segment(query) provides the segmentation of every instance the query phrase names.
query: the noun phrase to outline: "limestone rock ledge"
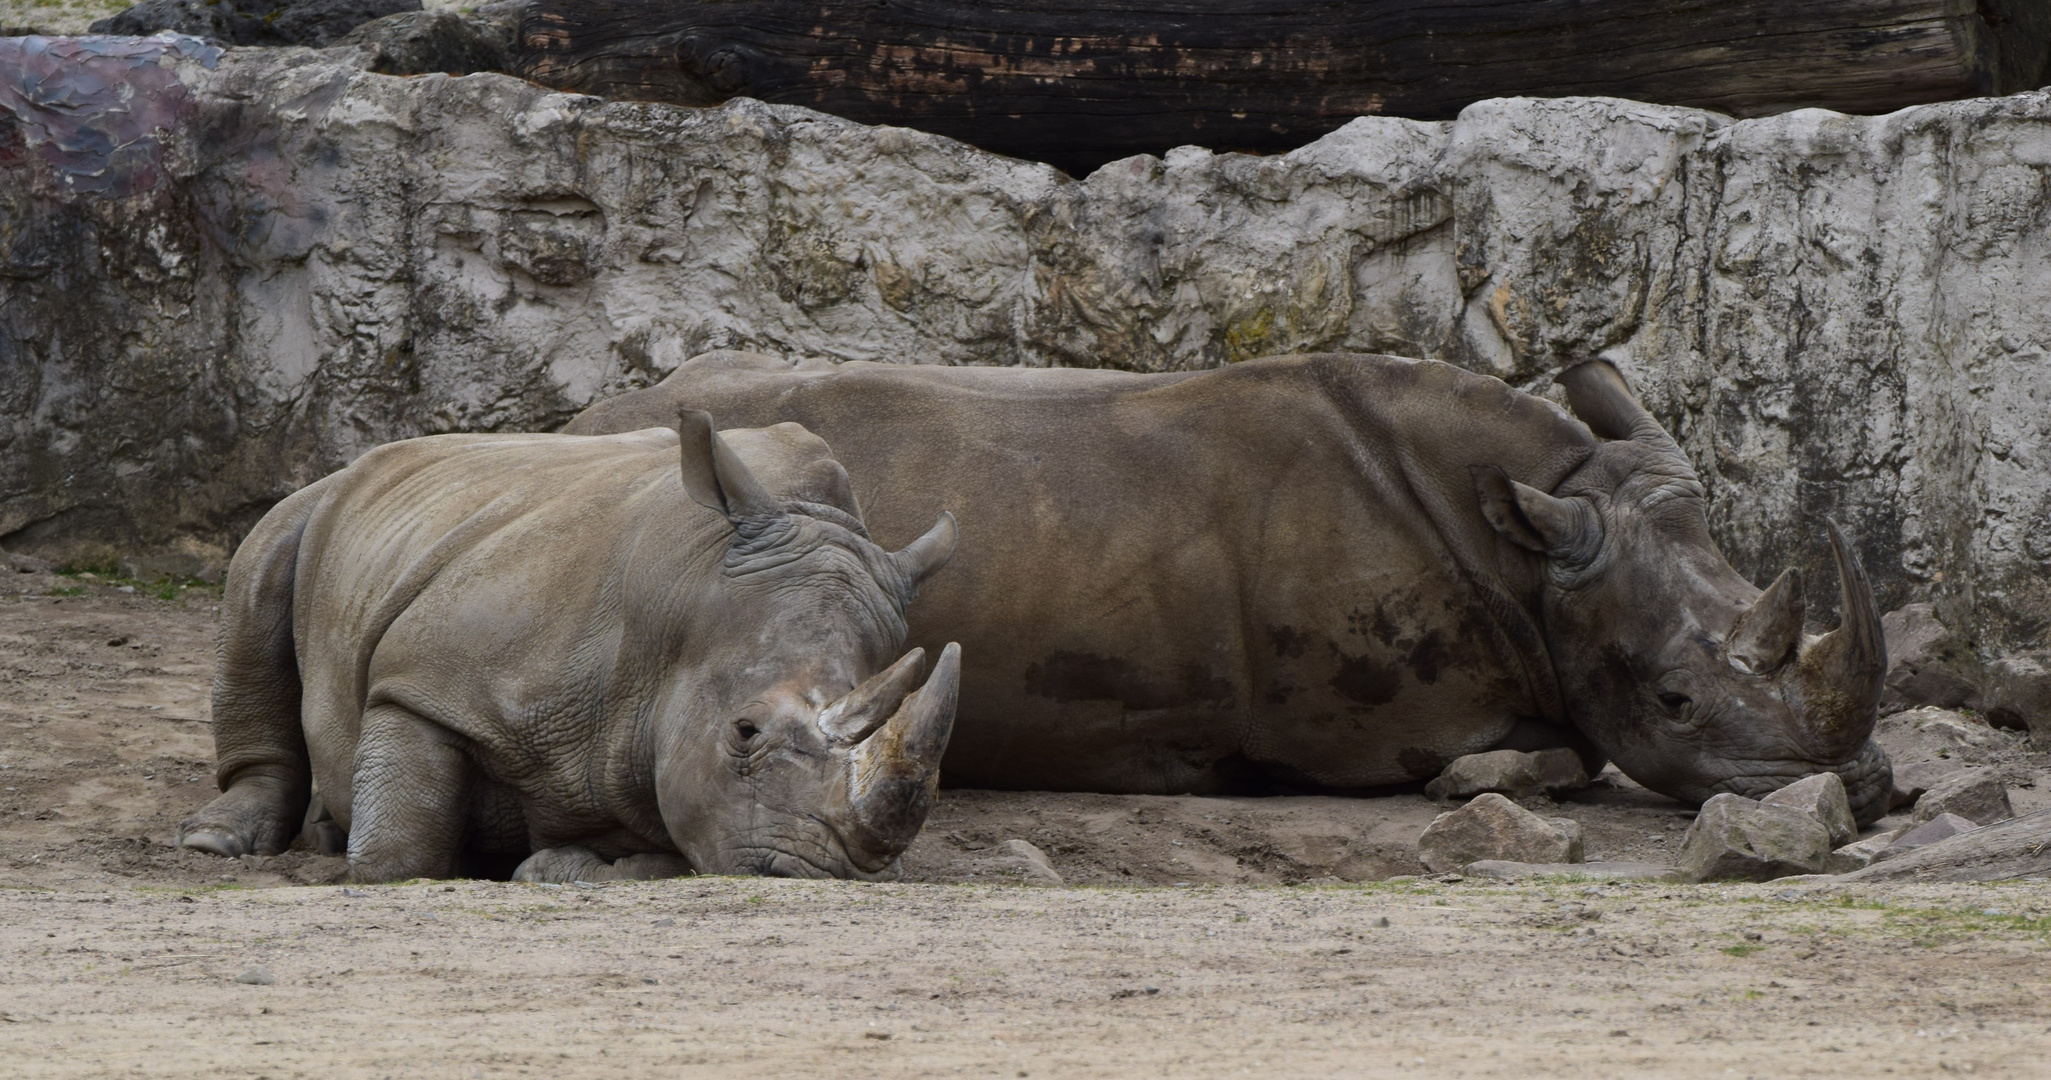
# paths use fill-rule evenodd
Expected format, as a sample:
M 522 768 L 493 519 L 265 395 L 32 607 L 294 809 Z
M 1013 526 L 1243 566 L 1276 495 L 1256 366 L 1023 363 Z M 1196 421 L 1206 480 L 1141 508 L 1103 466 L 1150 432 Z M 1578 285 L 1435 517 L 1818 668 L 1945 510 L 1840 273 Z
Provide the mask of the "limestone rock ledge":
M 2051 93 L 1937 104 L 1866 119 L 1812 110 L 1753 120 L 1602 98 L 1486 100 L 1449 123 L 1366 117 L 1295 153 L 1261 158 L 1188 149 L 1116 162 L 1081 180 L 937 137 L 744 100 L 702 110 L 561 95 L 501 75 L 392 77 L 369 73 L 370 49 L 219 49 L 159 38 L 0 39 L 0 544 L 61 559 L 174 547 L 223 552 L 272 501 L 385 440 L 438 431 L 550 428 L 598 397 L 649 383 L 695 352 L 722 347 L 892 361 L 1191 369 L 1289 350 L 1352 349 L 1437 357 L 1539 390 L 1561 366 L 1594 353 L 1616 360 L 1695 459 L 1711 489 L 1716 535 L 1739 568 L 1763 583 L 1789 562 L 1809 569 L 1811 609 L 1828 622 L 1836 600 L 1820 519 L 1833 516 L 1855 537 L 1887 609 L 1923 599 L 1988 656 L 2041 639 L 2051 608 Z

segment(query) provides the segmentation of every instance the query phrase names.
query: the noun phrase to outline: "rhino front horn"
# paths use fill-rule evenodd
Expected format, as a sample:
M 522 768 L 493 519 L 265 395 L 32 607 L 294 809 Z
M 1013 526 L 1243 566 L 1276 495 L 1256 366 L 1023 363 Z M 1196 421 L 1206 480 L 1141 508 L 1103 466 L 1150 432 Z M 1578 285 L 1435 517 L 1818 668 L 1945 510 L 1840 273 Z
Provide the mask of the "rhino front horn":
M 1840 627 L 1810 643 L 1800 654 L 1796 674 L 1803 719 L 1824 752 L 1846 757 L 1864 744 L 1874 725 L 1888 664 L 1882 627 L 1872 589 L 1860 563 L 1834 522 L 1826 522 L 1841 582 Z
M 960 647 L 952 642 L 946 646 L 923 686 L 906 696 L 891 718 L 857 747 L 850 779 L 850 795 L 861 844 L 872 855 L 893 859 L 909 845 L 924 822 L 936 798 L 940 766 L 953 726 L 960 679 Z

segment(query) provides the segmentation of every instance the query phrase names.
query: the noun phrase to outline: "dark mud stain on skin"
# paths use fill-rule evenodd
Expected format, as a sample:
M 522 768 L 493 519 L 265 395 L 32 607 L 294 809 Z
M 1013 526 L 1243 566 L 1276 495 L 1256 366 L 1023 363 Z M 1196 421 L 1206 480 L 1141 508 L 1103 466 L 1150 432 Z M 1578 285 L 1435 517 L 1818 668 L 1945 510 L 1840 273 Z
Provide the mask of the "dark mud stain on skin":
M 1448 666 L 1453 658 L 1452 651 L 1442 634 L 1433 630 L 1411 648 L 1408 659 L 1409 666 L 1421 683 L 1432 684 L 1436 682 L 1442 667 Z
M 1401 669 L 1377 664 L 1371 656 L 1348 657 L 1343 655 L 1338 670 L 1328 684 L 1341 695 L 1362 705 L 1370 706 L 1384 704 L 1394 699 L 1403 683 Z
M 1177 680 L 1155 682 L 1140 668 L 1123 659 L 1077 652 L 1059 652 L 1049 655 L 1045 661 L 1028 666 L 1024 676 L 1027 694 L 1063 701 L 1115 700 L 1131 710 L 1150 710 L 1195 703 L 1218 705 L 1230 704 L 1235 695 L 1235 686 L 1230 679 L 1217 676 L 1199 664 L 1184 665 Z
M 1271 645 L 1277 658 L 1300 658 L 1305 655 L 1310 640 L 1309 635 L 1293 627 L 1271 627 L 1268 632 Z

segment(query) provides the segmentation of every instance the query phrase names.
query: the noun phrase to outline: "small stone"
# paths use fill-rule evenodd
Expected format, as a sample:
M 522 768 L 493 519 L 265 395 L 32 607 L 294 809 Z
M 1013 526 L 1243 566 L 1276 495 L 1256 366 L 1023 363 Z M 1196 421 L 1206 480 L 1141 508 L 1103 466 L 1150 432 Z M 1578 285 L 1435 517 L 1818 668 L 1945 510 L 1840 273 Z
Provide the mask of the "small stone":
M 1984 702 L 1989 721 L 1996 726 L 2027 729 L 2039 745 L 2051 747 L 2051 650 L 2038 650 L 2004 657 L 1987 664 L 1985 669 Z
M 1915 804 L 1914 819 L 1918 822 L 1929 821 L 1943 814 L 1955 814 L 1980 826 L 2014 817 L 2002 773 L 1995 769 L 1974 769 L 1958 773 L 1932 786 Z
M 1516 798 L 1542 794 L 1556 794 L 1589 786 L 1589 779 L 1578 755 L 1566 748 L 1555 748 L 1534 753 L 1501 750 L 1463 756 L 1454 760 L 1424 789 L 1427 796 L 1441 802 L 1462 800 L 1492 792 Z
M 1914 826 L 1907 826 L 1844 845 L 1832 851 L 1825 868 L 1826 872 L 1834 874 L 1855 871 L 1869 865 L 1901 835 Z
M 1825 772 L 1811 775 L 1764 796 L 1760 801 L 1765 804 L 1785 806 L 1802 811 L 1815 819 L 1827 829 L 1832 847 L 1843 846 L 1855 839 L 1858 831 L 1841 777 L 1834 773 Z
M 1382 928 L 1389 928 L 1391 924 L 1389 919 L 1385 916 L 1376 918 L 1370 925 L 1373 928 L 1381 929 Z
M 1545 792 L 1551 796 L 1585 789 L 1591 786 L 1591 779 L 1579 754 L 1565 747 L 1557 747 L 1532 753 L 1532 768 Z
M 1875 855 L 1872 862 L 1879 863 L 1892 859 L 1915 849 L 1942 841 L 1977 828 L 1976 824 L 1956 814 L 1943 813 L 1902 833 L 1883 851 Z
M 275 977 L 266 966 L 258 965 L 247 969 L 235 976 L 234 981 L 239 984 L 268 986 L 273 985 L 276 981 Z
M 1813 816 L 1791 807 L 1762 803 L 1724 792 L 1706 801 L 1681 843 L 1679 874 L 1683 881 L 1751 880 L 1760 881 L 1800 874 L 1812 874 L 1824 871 L 1831 849 L 1829 831 Z
M 1447 872 L 1481 860 L 1556 863 L 1579 863 L 1583 861 L 1583 842 L 1580 824 L 1564 818 L 1547 819 L 1522 808 L 1497 792 L 1481 794 L 1459 809 L 1439 815 L 1423 832 L 1418 842 L 1420 859 L 1434 872 Z
M 17 553 L 0 553 L 0 564 L 18 573 L 27 574 L 52 573 L 55 569 L 54 564 L 36 557 Z
M 1022 839 L 1012 839 L 1002 842 L 996 849 L 1000 867 L 1019 873 L 1028 884 L 1060 886 L 1065 883 L 1061 875 L 1053 869 L 1045 853 L 1036 846 Z

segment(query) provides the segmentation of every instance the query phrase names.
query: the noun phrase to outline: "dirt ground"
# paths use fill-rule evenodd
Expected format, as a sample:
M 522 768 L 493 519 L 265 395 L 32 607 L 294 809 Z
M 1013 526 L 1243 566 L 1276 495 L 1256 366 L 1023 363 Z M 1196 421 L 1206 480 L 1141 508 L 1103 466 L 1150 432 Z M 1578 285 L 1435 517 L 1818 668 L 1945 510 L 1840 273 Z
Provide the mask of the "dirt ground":
M 343 861 L 300 852 L 236 863 L 169 847 L 177 820 L 213 795 L 207 697 L 217 593 L 32 574 L 0 581 L 0 1049 L 9 1076 L 493 1077 L 527 1075 L 1227 1075 L 1664 1076 L 2051 1075 L 2051 886 L 1693 885 L 1560 879 L 1528 883 L 1423 878 L 1411 845 L 1438 809 L 1422 797 L 1201 799 L 949 791 L 905 861 L 907 882 L 885 885 L 709 878 L 577 888 L 473 882 L 342 888 Z M 1693 813 L 1615 776 L 1548 811 L 1583 822 L 1590 860 L 1669 862 Z M 1997 738 L 1962 747 L 1895 722 L 1904 755 L 1998 761 L 2015 769 L 2017 811 L 2051 802 L 2041 760 Z M 1069 887 L 1026 887 L 999 847 L 1011 838 L 1039 845 Z M 234 981 L 261 966 L 271 983 Z

